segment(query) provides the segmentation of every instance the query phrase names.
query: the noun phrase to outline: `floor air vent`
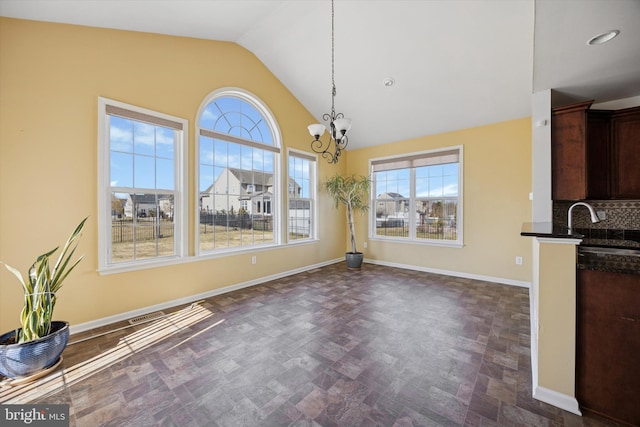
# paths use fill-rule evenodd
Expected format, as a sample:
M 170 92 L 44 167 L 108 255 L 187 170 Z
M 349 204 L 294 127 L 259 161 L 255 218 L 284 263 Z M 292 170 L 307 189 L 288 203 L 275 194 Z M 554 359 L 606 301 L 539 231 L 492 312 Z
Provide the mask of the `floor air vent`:
M 140 316 L 139 316 L 129 319 L 129 324 L 134 325 L 148 322 L 158 318 L 164 317 L 165 313 L 161 311 L 157 311 L 157 312 L 150 313 Z

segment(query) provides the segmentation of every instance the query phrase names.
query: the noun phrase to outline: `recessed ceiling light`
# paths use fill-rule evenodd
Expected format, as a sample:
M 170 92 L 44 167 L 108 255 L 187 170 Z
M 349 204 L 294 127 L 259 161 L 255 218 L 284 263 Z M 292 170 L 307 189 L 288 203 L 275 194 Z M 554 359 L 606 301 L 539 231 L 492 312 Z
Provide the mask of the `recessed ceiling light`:
M 612 30 L 598 35 L 590 39 L 587 43 L 589 45 L 596 45 L 603 44 L 611 40 L 617 36 L 620 32 L 619 30 Z
M 385 87 L 390 87 L 394 85 L 395 84 L 395 80 L 393 78 L 389 77 L 383 80 L 383 83 Z

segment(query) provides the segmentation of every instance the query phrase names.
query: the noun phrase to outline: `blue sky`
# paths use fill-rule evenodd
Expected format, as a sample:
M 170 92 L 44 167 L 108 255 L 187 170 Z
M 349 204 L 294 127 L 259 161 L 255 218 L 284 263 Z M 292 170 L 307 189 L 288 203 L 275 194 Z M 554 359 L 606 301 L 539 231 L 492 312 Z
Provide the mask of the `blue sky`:
M 260 142 L 269 145 L 273 145 L 271 131 L 263 117 L 253 106 L 241 99 L 233 97 L 222 97 L 216 99 L 207 105 L 200 118 L 200 127 L 204 129 L 208 129 Z
M 175 185 L 174 178 L 174 130 L 111 115 L 110 120 L 111 172 L 110 179 L 111 187 L 129 187 L 173 190 Z
M 450 163 L 450 164 L 416 167 L 416 197 L 454 197 L 458 195 L 458 183 L 459 163 Z M 376 186 L 375 191 L 377 195 L 385 193 L 398 193 L 405 197 L 410 197 L 410 169 L 399 169 L 386 171 L 376 172 Z
M 115 116 L 110 116 L 111 171 L 110 180 L 111 186 L 141 189 L 150 189 L 173 190 L 175 186 L 174 153 L 174 130 Z M 228 167 L 273 172 L 274 155 L 267 151 L 207 137 L 200 137 L 199 159 L 200 178 L 200 192 L 210 186 L 224 169 Z M 202 128 L 216 131 L 260 142 L 269 145 L 273 144 L 271 132 L 263 117 L 254 107 L 243 100 L 233 97 L 220 97 L 211 102 L 202 113 L 200 124 Z

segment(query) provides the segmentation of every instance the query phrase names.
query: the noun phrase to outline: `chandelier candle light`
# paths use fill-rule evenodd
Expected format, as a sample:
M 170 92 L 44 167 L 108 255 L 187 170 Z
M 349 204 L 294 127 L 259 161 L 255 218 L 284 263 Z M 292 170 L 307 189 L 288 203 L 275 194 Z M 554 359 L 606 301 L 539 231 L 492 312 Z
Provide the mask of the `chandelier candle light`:
M 331 54 L 331 75 L 332 83 L 331 112 L 323 114 L 323 120 L 329 122 L 330 128 L 330 137 L 326 144 L 320 140 L 326 129 L 325 125 L 316 123 L 308 126 L 308 130 L 314 139 L 311 143 L 311 148 L 314 152 L 322 154 L 323 158 L 327 159 L 329 163 L 337 163 L 342 150 L 346 149 L 348 142 L 347 132 L 351 126 L 351 119 L 345 118 L 343 114 L 335 112 L 335 103 L 336 89 L 334 73 L 334 53 L 335 49 L 334 32 L 334 1 L 331 1 L 331 41 L 332 45 Z M 329 150 L 333 147 L 334 149 L 333 153 Z

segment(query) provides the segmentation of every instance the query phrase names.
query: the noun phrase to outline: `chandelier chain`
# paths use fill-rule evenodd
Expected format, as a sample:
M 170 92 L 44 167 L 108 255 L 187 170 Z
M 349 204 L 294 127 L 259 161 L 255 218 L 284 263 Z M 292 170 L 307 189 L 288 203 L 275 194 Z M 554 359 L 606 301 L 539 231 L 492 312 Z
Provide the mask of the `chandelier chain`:
M 331 3 L 331 69 L 332 91 L 332 112 L 335 111 L 334 104 L 334 99 L 336 95 L 335 74 L 335 40 L 334 7 L 334 0 L 332 0 Z
M 329 139 L 326 145 L 320 138 L 327 128 L 320 124 L 313 124 L 308 126 L 308 130 L 315 139 L 311 142 L 311 148 L 314 152 L 319 153 L 330 163 L 337 163 L 342 151 L 345 150 L 348 144 L 348 138 L 346 133 L 350 128 L 351 120 L 345 118 L 343 113 L 336 113 L 335 108 L 336 87 L 335 80 L 335 11 L 334 0 L 331 0 L 331 83 L 332 87 L 331 104 L 331 112 L 323 114 L 322 118 L 329 123 Z

